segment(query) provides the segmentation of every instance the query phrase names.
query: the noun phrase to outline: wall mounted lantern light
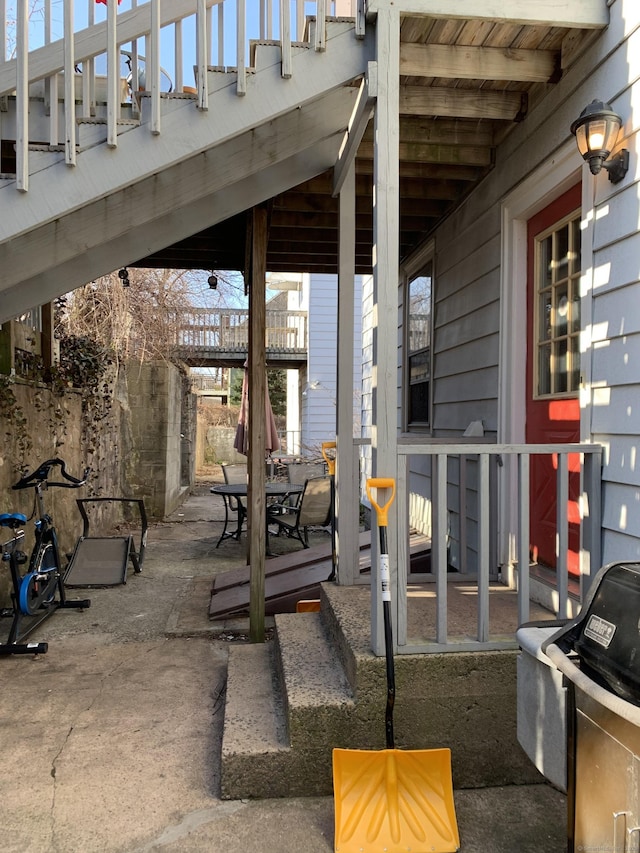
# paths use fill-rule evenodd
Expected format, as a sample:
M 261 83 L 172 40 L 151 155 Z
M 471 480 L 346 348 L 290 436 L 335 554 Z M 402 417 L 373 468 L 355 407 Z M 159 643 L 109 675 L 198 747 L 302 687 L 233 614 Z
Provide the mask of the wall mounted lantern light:
M 623 179 L 629 169 L 629 153 L 627 149 L 623 149 L 608 161 L 607 159 L 617 140 L 622 123 L 621 118 L 614 112 L 609 104 L 596 99 L 585 108 L 571 126 L 571 132 L 575 135 L 578 148 L 584 160 L 588 162 L 592 174 L 598 175 L 603 167 L 608 171 L 610 181 L 615 184 Z

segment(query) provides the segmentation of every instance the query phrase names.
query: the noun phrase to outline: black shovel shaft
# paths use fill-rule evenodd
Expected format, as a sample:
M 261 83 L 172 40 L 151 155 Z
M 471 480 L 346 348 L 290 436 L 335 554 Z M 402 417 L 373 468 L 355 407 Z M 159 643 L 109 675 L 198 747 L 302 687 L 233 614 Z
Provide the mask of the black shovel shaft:
M 388 749 L 395 749 L 393 715 L 395 696 L 395 677 L 392 623 L 390 601 L 383 599 L 383 613 L 386 663 L 387 699 L 385 713 L 385 723 L 386 745 Z M 380 554 L 385 556 L 388 552 L 387 539 L 387 530 L 385 526 L 379 526 Z

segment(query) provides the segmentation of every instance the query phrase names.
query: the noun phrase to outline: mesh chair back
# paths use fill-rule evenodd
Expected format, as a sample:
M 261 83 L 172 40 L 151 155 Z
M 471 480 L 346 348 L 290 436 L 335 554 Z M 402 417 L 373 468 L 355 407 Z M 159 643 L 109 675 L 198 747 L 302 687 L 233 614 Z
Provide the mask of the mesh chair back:
M 321 477 L 307 480 L 301 499 L 298 520 L 298 527 L 305 527 L 314 525 L 325 526 L 329 524 L 331 519 L 331 482 L 329 477 Z
M 233 464 L 223 464 L 222 467 L 225 483 L 232 484 L 247 483 L 247 463 L 235 463 Z
M 308 479 L 315 478 L 324 477 L 326 472 L 324 462 L 296 462 L 287 465 L 287 472 L 288 482 L 292 484 L 303 485 Z

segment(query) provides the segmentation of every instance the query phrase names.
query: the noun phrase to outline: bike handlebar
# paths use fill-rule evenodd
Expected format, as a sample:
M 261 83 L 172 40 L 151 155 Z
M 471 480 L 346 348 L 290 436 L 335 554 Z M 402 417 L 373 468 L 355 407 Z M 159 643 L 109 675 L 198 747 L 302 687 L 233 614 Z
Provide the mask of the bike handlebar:
M 52 458 L 42 463 L 35 471 L 30 474 L 24 475 L 17 483 L 12 486 L 12 489 L 17 490 L 36 486 L 46 482 L 51 487 L 78 488 L 85 484 L 91 470 L 90 466 L 85 469 L 81 478 L 74 477 L 67 472 L 65 463 L 62 459 L 56 458 Z M 50 482 L 48 479 L 51 469 L 57 466 L 60 466 L 60 473 L 67 482 Z

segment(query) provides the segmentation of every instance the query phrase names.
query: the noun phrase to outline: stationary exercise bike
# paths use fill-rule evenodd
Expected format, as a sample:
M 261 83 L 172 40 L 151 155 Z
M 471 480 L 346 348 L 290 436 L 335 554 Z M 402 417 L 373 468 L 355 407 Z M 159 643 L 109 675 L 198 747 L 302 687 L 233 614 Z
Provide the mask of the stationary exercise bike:
M 7 641 L 0 645 L 0 655 L 45 653 L 49 647 L 47 643 L 24 643 L 23 641 L 33 630 L 58 609 L 84 609 L 90 606 L 90 599 L 70 600 L 66 598 L 63 580 L 64 573 L 56 531 L 52 518 L 45 510 L 43 494 L 49 487 L 78 488 L 85 484 L 91 469 L 86 468 L 80 480 L 67 473 L 64 460 L 54 458 L 42 463 L 35 471 L 23 477 L 13 486 L 14 491 L 34 487 L 34 510 L 31 517 L 35 517 L 35 542 L 29 558 L 22 549 L 24 538 L 24 526 L 29 519 L 22 513 L 0 513 L 0 527 L 10 529 L 14 536 L 0 544 L 2 562 L 8 564 L 12 583 L 11 599 L 12 607 L 0 610 L 0 617 L 12 618 Z M 61 482 L 48 480 L 52 468 L 60 467 Z M 28 563 L 28 570 L 24 575 L 21 568 Z

